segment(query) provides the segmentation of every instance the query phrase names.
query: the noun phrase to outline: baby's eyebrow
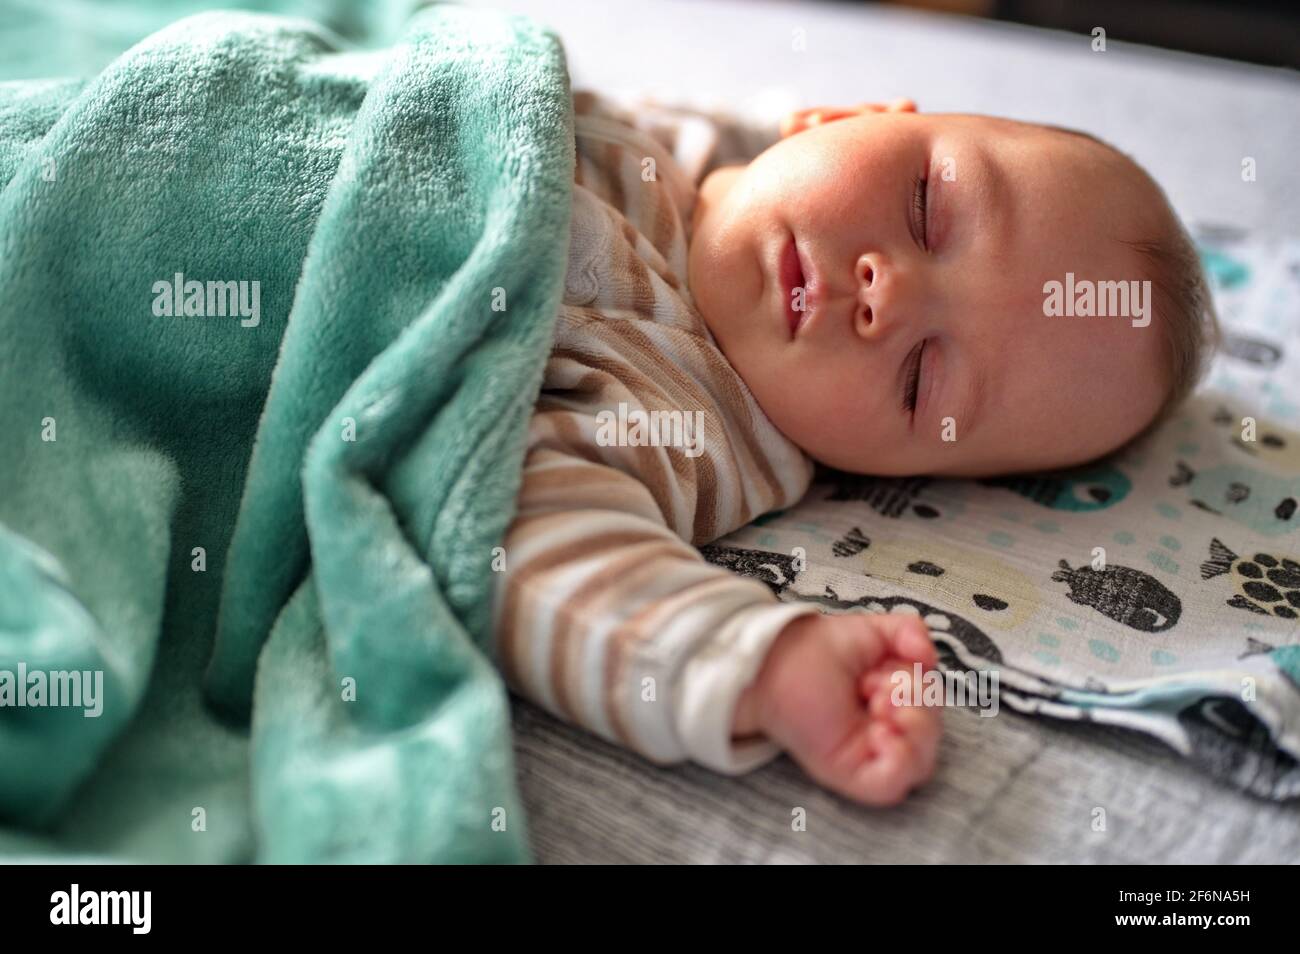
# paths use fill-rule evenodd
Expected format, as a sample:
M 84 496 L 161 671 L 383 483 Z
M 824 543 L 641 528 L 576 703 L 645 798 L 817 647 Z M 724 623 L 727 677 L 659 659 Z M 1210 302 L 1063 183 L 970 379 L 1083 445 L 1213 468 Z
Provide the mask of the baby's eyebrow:
M 952 415 L 959 440 L 967 439 L 977 428 L 977 423 L 983 414 L 987 396 L 987 389 L 985 385 L 985 374 L 968 361 L 966 365 L 965 384 L 956 412 Z
M 976 240 L 968 247 L 977 255 L 986 254 L 989 246 L 1006 251 L 1015 233 L 1016 199 L 1009 174 L 997 151 L 984 142 L 976 141 L 957 158 L 956 180 L 942 184 L 947 188 L 958 187 L 956 191 L 969 193 L 954 202 L 962 227 L 973 229 Z M 970 351 L 965 351 L 960 368 L 949 365 L 943 369 L 943 376 L 951 375 L 958 384 L 952 408 L 940 411 L 940 425 L 951 416 L 960 441 L 968 438 L 978 427 L 987 411 L 989 392 L 986 369 L 975 366 Z
M 968 176 L 969 191 L 974 201 L 970 203 L 977 217 L 970 225 L 981 231 L 983 239 L 1005 244 L 1012 234 L 1015 205 L 1012 187 L 1005 167 L 995 151 L 982 142 L 974 144 L 974 156 L 965 164 L 972 167 Z M 961 185 L 961 172 L 959 167 L 956 184 Z
M 980 142 L 973 145 L 974 156 L 968 157 L 967 184 L 973 200 L 962 204 L 964 209 L 974 213 L 973 221 L 966 223 L 979 233 L 979 244 L 989 242 L 1004 249 L 1014 234 L 1014 202 L 1008 175 L 995 150 Z M 943 373 L 960 375 L 964 380 L 953 410 L 943 416 L 952 417 L 960 440 L 965 439 L 977 430 L 985 412 L 988 396 L 986 369 L 979 368 L 970 357 L 971 352 L 967 351 L 961 369 L 949 367 Z M 961 171 L 959 167 L 956 184 L 961 184 Z

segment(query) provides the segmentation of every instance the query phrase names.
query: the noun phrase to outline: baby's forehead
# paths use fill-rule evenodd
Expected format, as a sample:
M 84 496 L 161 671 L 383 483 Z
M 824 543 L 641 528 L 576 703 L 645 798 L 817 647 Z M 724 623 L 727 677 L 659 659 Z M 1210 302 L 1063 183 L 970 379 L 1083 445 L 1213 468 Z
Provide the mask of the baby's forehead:
M 947 125 L 984 151 L 993 155 L 1002 165 L 1010 184 L 1039 189 L 1039 199 L 1069 206 L 1085 206 L 1094 210 L 1107 209 L 1104 217 L 1109 221 L 1154 224 L 1162 202 L 1158 186 L 1136 161 L 1109 144 L 1085 132 L 1055 125 L 975 114 L 941 114 L 936 117 L 941 127 Z
M 917 115 L 939 123 L 970 128 L 980 128 L 995 133 L 1006 135 L 1022 135 L 1051 130 L 1065 129 L 1044 123 L 988 114 L 959 112 L 949 113 L 925 113 Z
M 936 127 L 973 138 L 984 144 L 1013 146 L 1051 154 L 1055 159 L 1097 165 L 1108 175 L 1130 175 L 1139 169 L 1135 162 L 1106 142 L 1087 132 L 1052 123 L 973 113 L 930 114 L 929 118 Z

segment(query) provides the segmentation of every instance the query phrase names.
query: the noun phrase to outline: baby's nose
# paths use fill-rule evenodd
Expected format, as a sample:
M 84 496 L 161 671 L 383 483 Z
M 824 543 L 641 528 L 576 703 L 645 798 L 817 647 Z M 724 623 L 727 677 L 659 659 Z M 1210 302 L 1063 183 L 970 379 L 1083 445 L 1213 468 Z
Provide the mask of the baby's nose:
M 878 311 L 879 263 L 869 254 L 864 254 L 858 258 L 855 267 L 855 275 L 857 287 L 857 299 L 854 324 L 859 335 L 880 334 L 880 328 Z

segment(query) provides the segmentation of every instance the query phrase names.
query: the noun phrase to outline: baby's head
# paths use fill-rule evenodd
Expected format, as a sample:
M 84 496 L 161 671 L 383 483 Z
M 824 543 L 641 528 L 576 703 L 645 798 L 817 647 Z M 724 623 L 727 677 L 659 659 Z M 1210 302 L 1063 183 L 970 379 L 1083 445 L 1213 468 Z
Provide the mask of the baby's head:
M 748 165 L 718 169 L 703 182 L 692 226 L 688 281 L 697 306 L 722 350 L 776 427 L 813 458 L 839 469 L 880 475 L 939 474 L 972 476 L 1072 466 L 1111 452 L 1140 433 L 1192 390 L 1215 332 L 1213 310 L 1195 249 L 1158 186 L 1136 163 L 1092 137 L 1067 130 L 982 116 L 921 114 L 904 100 L 887 107 L 803 111 L 785 120 L 782 139 Z

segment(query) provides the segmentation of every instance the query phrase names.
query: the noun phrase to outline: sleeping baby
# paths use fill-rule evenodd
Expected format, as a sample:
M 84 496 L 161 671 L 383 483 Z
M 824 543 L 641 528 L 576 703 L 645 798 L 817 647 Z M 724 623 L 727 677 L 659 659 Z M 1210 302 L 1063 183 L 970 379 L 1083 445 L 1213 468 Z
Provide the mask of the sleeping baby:
M 531 426 L 518 510 L 504 541 L 509 560 L 494 601 L 497 660 L 511 688 L 569 720 L 662 764 L 691 760 L 723 773 L 742 774 L 786 751 L 815 781 L 867 805 L 896 804 L 933 773 L 941 731 L 940 709 L 905 705 L 915 673 L 936 666 L 936 650 L 921 619 L 907 615 L 822 614 L 815 604 L 781 602 L 762 584 L 706 562 L 696 548 L 800 499 L 811 483 L 814 461 L 861 474 L 978 476 L 1070 466 L 1109 453 L 1148 429 L 1192 389 L 1214 334 L 1213 312 L 1195 250 L 1157 185 L 1129 158 L 1082 132 L 980 116 L 920 114 L 910 102 L 795 112 L 772 137 L 698 113 L 649 106 L 633 109 L 581 92 L 575 96 L 577 158 L 568 269 L 554 342 Z M 1051 288 L 1081 289 L 1078 312 L 1050 306 Z

